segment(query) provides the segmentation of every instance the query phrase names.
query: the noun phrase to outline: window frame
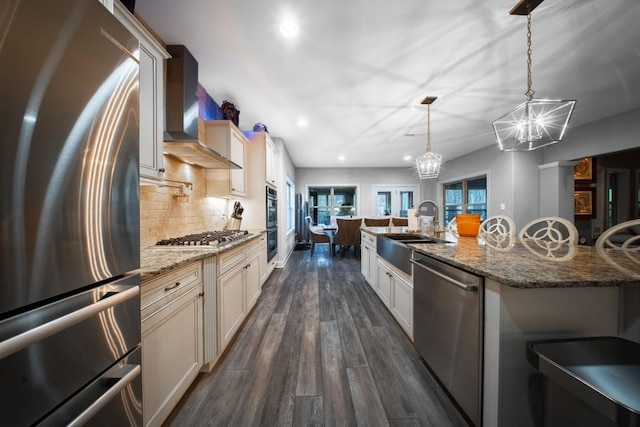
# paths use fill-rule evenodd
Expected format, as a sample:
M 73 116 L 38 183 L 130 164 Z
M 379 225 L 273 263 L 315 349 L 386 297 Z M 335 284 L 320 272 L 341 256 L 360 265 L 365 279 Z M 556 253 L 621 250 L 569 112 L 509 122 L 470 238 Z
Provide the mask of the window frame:
M 442 187 L 443 215 L 443 225 L 446 226 L 455 216 L 455 214 L 451 219 L 447 220 L 448 207 L 460 207 L 460 212 L 455 209 L 456 213 L 477 213 L 481 211 L 481 221 L 488 217 L 489 201 L 489 175 L 486 171 L 480 173 L 471 175 L 461 178 L 454 179 L 450 181 L 441 183 Z M 468 184 L 471 181 L 479 180 L 480 179 L 485 179 L 485 185 L 484 190 L 486 195 L 484 203 L 469 203 L 468 196 L 469 189 Z M 462 189 L 462 203 L 447 203 L 447 199 L 446 194 L 448 186 L 456 185 L 461 183 Z M 484 207 L 484 211 L 478 209 L 469 211 L 469 207 Z
M 360 189 L 358 184 L 319 184 L 315 185 L 307 185 L 307 199 L 309 203 L 308 208 L 308 213 L 312 218 L 314 224 L 317 225 L 321 224 L 330 225 L 331 223 L 331 219 L 337 216 L 338 209 L 342 208 L 353 209 L 353 214 L 348 214 L 343 216 L 358 216 L 359 209 Z M 354 192 L 354 201 L 353 205 L 349 205 L 335 206 L 335 189 L 340 189 L 342 188 L 353 188 Z M 318 189 L 329 190 L 329 203 L 326 205 L 312 205 L 311 191 Z M 313 213 L 318 212 L 318 208 L 328 212 L 326 222 L 319 222 L 318 219 L 319 215 L 316 213 L 315 218 Z

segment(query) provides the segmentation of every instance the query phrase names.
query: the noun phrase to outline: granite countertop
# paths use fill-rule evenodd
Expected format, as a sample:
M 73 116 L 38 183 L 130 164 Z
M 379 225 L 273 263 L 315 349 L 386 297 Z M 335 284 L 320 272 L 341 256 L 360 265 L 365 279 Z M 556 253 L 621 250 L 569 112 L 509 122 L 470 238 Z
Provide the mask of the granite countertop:
M 466 237 L 456 238 L 447 234 L 445 240 L 453 242 L 446 244 L 409 244 L 411 248 L 422 254 L 485 277 L 493 279 L 505 285 L 520 288 L 580 287 L 640 286 L 640 253 L 633 253 L 612 249 L 601 249 L 589 246 L 562 247 L 556 253 L 555 258 L 550 257 L 547 252 L 533 244 L 516 240 L 512 246 L 502 249 L 495 249 L 480 242 L 475 238 Z M 367 227 L 362 230 L 375 235 L 409 232 L 406 227 L 383 228 L 379 227 Z
M 261 237 L 262 231 L 250 231 L 250 233 L 244 237 L 219 247 L 195 246 L 152 246 L 141 249 L 141 266 L 140 270 L 141 278 L 141 282 L 147 281 L 159 275 L 192 262 L 221 254 L 255 239 Z

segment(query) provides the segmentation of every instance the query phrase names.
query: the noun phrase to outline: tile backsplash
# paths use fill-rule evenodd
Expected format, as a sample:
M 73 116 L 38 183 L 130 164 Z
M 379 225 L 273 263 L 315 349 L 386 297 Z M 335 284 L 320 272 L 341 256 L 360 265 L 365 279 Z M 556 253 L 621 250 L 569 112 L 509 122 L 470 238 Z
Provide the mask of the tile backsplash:
M 142 248 L 154 245 L 158 240 L 211 230 L 221 230 L 226 222 L 226 215 L 228 211 L 228 201 L 224 199 L 205 197 L 206 183 L 205 170 L 191 165 L 185 164 L 170 157 L 164 156 L 165 179 L 175 181 L 193 182 L 191 193 L 188 197 L 174 197 L 174 193 L 179 192 L 178 188 L 168 187 L 152 184 L 140 186 L 140 242 Z M 180 186 L 180 184 L 168 181 L 167 185 Z

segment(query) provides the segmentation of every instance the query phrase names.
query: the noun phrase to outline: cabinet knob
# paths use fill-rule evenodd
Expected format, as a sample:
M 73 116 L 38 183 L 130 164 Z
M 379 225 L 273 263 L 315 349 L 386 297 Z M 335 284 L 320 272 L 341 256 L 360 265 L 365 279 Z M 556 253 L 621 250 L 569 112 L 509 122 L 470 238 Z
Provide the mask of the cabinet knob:
M 165 173 L 165 168 L 161 168 L 157 170 L 160 172 L 161 173 Z

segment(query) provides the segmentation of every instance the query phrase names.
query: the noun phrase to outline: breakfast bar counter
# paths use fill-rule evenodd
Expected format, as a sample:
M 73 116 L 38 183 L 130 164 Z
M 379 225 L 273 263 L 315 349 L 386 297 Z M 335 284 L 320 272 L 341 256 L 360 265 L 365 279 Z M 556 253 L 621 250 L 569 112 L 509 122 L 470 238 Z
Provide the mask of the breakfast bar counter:
M 495 249 L 478 239 L 468 237 L 456 238 L 448 234 L 442 239 L 450 243 L 408 243 L 414 252 L 434 259 L 483 278 L 475 292 L 478 296 L 480 348 L 478 358 L 482 371 L 480 424 L 487 426 L 511 425 L 532 426 L 541 425 L 544 411 L 544 390 L 541 375 L 526 360 L 527 342 L 551 339 L 608 336 L 617 336 L 640 342 L 640 254 L 586 246 L 560 247 L 552 253 L 530 241 L 515 239 L 505 249 Z M 442 328 L 462 340 L 458 327 L 470 314 L 460 306 L 449 310 L 449 320 L 439 319 Z M 419 234 L 404 227 L 389 228 L 363 227 L 361 231 L 379 237 L 402 233 Z M 414 324 L 414 336 L 426 326 L 417 320 Z M 421 319 L 415 313 L 423 308 L 419 305 L 414 305 L 414 319 Z M 413 286 L 431 287 L 433 282 L 421 283 Z M 447 303 L 435 301 L 436 307 Z M 466 292 L 458 287 L 459 294 Z M 460 347 L 465 341 L 457 341 Z
M 430 243 L 426 244 L 418 243 L 408 244 L 411 248 L 425 255 L 470 272 L 499 282 L 504 285 L 519 288 L 581 287 L 640 286 L 640 253 L 632 253 L 608 249 L 600 249 L 589 246 L 561 247 L 553 257 L 532 243 L 528 245 L 520 241 L 515 242 L 513 246 L 506 249 L 496 249 L 479 242 L 477 238 L 452 236 L 447 234 L 443 240 L 452 242 L 444 244 Z M 362 227 L 363 231 L 377 236 L 389 234 L 412 233 L 405 227 Z

